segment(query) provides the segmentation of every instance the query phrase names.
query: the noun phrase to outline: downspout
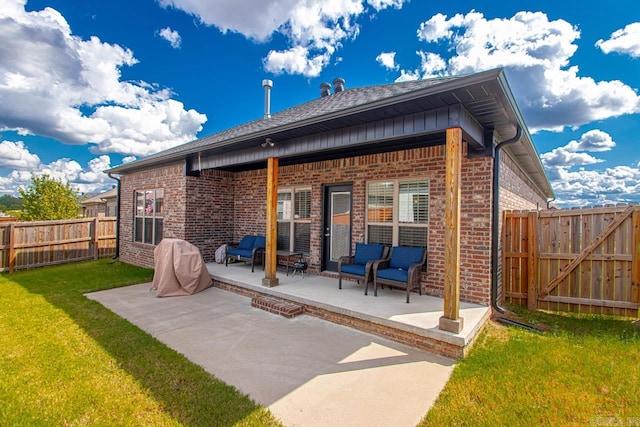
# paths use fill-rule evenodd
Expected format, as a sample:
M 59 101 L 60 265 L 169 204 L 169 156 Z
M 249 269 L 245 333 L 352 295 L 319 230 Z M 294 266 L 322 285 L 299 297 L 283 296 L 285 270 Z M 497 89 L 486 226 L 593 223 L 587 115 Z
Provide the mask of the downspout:
M 505 314 L 505 309 L 498 304 L 498 281 L 499 233 L 500 211 L 500 151 L 505 146 L 519 141 L 522 135 L 522 129 L 520 125 L 516 123 L 516 134 L 513 138 L 503 141 L 496 146 L 495 150 L 493 170 L 493 182 L 492 189 L 493 193 L 492 216 L 492 234 L 491 275 L 491 307 L 501 314 Z
M 498 268 L 499 244 L 500 198 L 500 191 L 499 189 L 500 181 L 499 177 L 500 173 L 500 150 L 505 146 L 519 141 L 522 135 L 522 129 L 520 125 L 516 123 L 516 134 L 513 138 L 503 141 L 496 146 L 495 150 L 493 170 L 493 181 L 492 232 L 492 249 L 491 270 L 492 274 L 491 283 L 491 307 L 502 315 L 507 311 L 498 304 Z M 538 329 L 530 325 L 502 317 L 497 317 L 495 321 L 513 326 L 517 326 L 535 332 L 540 332 Z
M 119 230 L 120 222 L 121 188 L 121 183 L 120 178 L 113 176 L 111 172 L 108 172 L 108 176 L 112 179 L 117 180 L 117 197 L 116 201 L 117 205 L 116 214 L 116 243 L 115 254 L 112 259 L 119 259 Z

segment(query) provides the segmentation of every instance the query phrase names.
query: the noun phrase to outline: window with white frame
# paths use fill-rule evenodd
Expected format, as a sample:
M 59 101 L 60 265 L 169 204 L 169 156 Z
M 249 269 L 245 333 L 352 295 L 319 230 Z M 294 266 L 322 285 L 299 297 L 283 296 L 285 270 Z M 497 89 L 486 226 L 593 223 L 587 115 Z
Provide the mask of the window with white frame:
M 278 191 L 277 214 L 277 249 L 282 250 L 301 252 L 308 255 L 310 251 L 311 207 L 311 188 L 296 188 L 294 189 L 284 189 Z
M 367 186 L 367 242 L 398 246 L 411 246 L 428 247 L 428 218 L 429 196 L 429 182 L 425 179 L 416 179 L 414 180 L 392 180 L 380 182 L 370 182 Z
M 162 240 L 163 234 L 163 219 L 164 189 L 155 189 L 153 190 L 139 190 L 135 192 L 135 208 L 134 231 L 134 241 L 137 242 L 157 245 Z

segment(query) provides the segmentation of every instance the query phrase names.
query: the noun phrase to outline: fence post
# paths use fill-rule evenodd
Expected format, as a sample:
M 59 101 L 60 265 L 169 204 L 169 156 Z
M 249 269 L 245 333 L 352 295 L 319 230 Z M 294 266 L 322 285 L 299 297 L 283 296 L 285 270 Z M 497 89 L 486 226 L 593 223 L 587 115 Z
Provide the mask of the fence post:
M 640 303 L 640 208 L 636 207 L 633 212 L 632 217 L 632 246 L 633 250 L 632 257 L 632 272 L 631 295 L 631 302 Z M 638 310 L 638 314 L 640 317 L 640 310 Z
M 99 252 L 98 248 L 99 238 L 98 232 L 99 220 L 98 216 L 93 219 L 93 229 L 92 242 L 94 259 L 98 259 Z
M 527 216 L 527 223 L 528 245 L 527 249 L 528 269 L 528 275 L 527 306 L 528 310 L 533 311 L 537 310 L 538 288 L 537 283 L 538 285 L 538 238 L 537 233 L 538 211 L 529 212 Z
M 14 234 L 15 232 L 14 223 L 10 223 L 7 230 L 8 234 L 8 272 L 10 273 L 14 271 L 15 265 L 15 238 Z

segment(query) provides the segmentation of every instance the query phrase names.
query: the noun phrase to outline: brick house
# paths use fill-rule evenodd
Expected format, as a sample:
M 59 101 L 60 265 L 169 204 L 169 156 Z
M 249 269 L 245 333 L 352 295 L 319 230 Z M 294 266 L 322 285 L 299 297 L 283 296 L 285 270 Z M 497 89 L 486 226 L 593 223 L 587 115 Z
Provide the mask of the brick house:
M 303 251 L 311 269 L 329 274 L 336 269 L 337 256 L 350 253 L 356 242 L 384 243 L 390 245 L 425 246 L 428 251 L 427 267 L 422 272 L 422 291 L 454 302 L 450 318 L 455 319 L 455 302 L 461 300 L 489 305 L 498 268 L 496 230 L 501 210 L 545 208 L 554 195 L 502 69 L 475 74 L 348 89 L 341 78 L 334 80 L 334 92 L 329 84 L 323 83 L 318 98 L 272 115 L 269 109 L 271 81 L 265 80 L 265 114 L 262 118 L 109 170 L 120 179 L 119 256 L 125 262 L 152 268 L 154 245 L 163 237 L 183 238 L 199 247 L 206 261 L 213 261 L 215 248 L 249 234 L 267 234 L 267 265 L 264 284 L 275 284 L 275 249 Z
M 117 188 L 112 188 L 111 190 L 92 196 L 80 201 L 79 203 L 82 209 L 82 217 L 111 217 L 116 216 L 117 204 Z

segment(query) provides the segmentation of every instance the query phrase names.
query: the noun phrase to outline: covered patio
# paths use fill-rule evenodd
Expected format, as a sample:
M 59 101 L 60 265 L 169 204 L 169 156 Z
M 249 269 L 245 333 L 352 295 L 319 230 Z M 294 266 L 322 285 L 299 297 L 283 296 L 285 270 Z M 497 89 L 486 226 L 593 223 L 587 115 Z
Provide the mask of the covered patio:
M 374 297 L 371 287 L 368 295 L 364 296 L 364 286 L 353 281 L 343 280 L 343 288 L 339 290 L 337 277 L 328 273 L 318 274 L 293 275 L 282 270 L 277 271 L 279 285 L 275 287 L 266 287 L 261 284 L 265 273 L 258 267 L 253 274 L 250 267 L 244 264 L 230 264 L 226 268 L 223 264 L 207 263 L 207 268 L 216 286 L 251 298 L 269 296 L 301 306 L 305 314 L 350 327 L 441 355 L 458 359 L 464 356 L 490 316 L 491 309 L 486 306 L 464 302 L 460 302 L 460 316 L 465 318 L 463 329 L 458 334 L 445 331 L 439 328 L 439 322 L 443 314 L 443 299 L 426 295 L 412 294 L 410 305 L 405 302 L 404 290 L 378 289 L 378 296 Z

